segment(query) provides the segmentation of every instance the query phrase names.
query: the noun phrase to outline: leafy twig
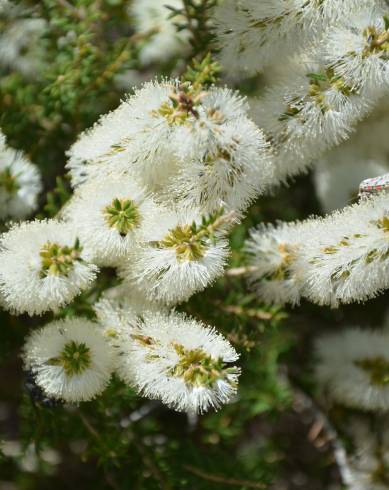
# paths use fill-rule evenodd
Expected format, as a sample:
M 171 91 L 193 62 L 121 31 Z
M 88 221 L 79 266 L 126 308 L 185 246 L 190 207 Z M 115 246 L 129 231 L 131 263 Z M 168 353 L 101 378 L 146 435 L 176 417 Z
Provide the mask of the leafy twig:
M 143 461 L 159 484 L 161 490 L 173 490 L 169 483 L 165 480 L 164 476 L 159 469 L 152 459 L 151 459 L 142 442 L 138 440 L 134 440 L 133 442 L 136 448 L 137 448 L 143 459 Z
M 234 268 L 228 269 L 224 274 L 228 277 L 237 277 L 244 276 L 248 274 L 257 270 L 257 268 L 253 266 L 248 266 L 244 267 Z
M 115 455 L 105 443 L 98 432 L 93 426 L 87 417 L 80 411 L 77 412 L 84 426 L 91 435 L 98 441 L 100 445 L 105 447 L 114 457 Z M 108 485 L 115 490 L 117 490 L 120 488 L 111 475 L 110 475 L 105 468 L 104 473 L 105 479 Z
M 243 486 L 249 488 L 260 489 L 264 489 L 268 487 L 264 484 L 247 480 L 243 480 L 232 478 L 228 478 L 218 475 L 210 474 L 203 471 L 190 465 L 184 465 L 184 469 L 197 476 L 205 480 L 226 485 L 233 486 Z

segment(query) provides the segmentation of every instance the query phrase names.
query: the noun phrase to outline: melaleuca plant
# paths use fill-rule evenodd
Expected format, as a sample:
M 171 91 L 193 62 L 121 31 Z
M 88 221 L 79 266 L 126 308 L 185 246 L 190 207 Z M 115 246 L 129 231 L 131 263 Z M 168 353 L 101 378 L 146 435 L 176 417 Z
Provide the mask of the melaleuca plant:
M 389 8 L 386 0 L 44 0 L 0 1 L 0 282 L 2 379 L 17 400 L 0 404 L 0 420 L 11 420 L 17 404 L 16 430 L 5 433 L 0 462 L 6 486 L 15 481 L 18 488 L 86 487 L 124 489 L 211 489 L 215 487 L 335 490 L 340 480 L 352 490 L 382 490 L 389 487 L 388 440 L 385 424 L 388 409 L 389 355 L 384 301 L 376 298 L 388 288 L 389 238 L 388 156 Z M 7 380 L 15 371 L 18 382 L 10 389 Z M 339 332 L 322 333 L 335 325 Z

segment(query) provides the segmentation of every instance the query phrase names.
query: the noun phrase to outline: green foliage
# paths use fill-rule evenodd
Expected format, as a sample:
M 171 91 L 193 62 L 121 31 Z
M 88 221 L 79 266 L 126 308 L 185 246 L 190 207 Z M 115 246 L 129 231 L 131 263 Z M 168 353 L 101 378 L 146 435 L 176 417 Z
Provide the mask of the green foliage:
M 183 0 L 183 8 L 178 8 L 168 7 L 172 12 L 172 16 L 173 20 L 180 19 L 175 22 L 178 31 L 186 29 L 190 32 L 191 36 L 190 42 L 193 48 L 193 54 L 197 56 L 205 55 L 208 51 L 214 37 L 212 31 L 210 21 L 212 10 L 217 4 L 218 0 Z
M 221 67 L 218 62 L 213 60 L 211 53 L 209 53 L 200 61 L 193 59 L 192 64 L 193 65 L 189 65 L 186 71 L 183 76 L 183 81 L 188 81 L 192 83 L 195 89 L 199 87 L 203 88 L 216 83 L 218 80 L 218 76 L 221 70 Z
M 57 215 L 71 197 L 71 192 L 70 188 L 69 179 L 65 176 L 56 176 L 56 184 L 55 188 L 51 191 L 47 193 L 46 199 L 46 203 L 43 208 L 44 216 L 51 218 Z

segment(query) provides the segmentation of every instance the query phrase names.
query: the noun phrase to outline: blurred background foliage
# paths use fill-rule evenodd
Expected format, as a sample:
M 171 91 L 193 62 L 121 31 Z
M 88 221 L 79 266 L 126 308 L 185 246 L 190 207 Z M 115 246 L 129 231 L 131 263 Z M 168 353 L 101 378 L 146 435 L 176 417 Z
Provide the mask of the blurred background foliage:
M 344 324 L 379 324 L 384 315 L 386 300 L 383 296 L 363 307 L 356 305 L 333 311 L 306 304 L 289 310 L 262 305 L 248 289 L 243 276 L 230 274 L 180 308 L 216 327 L 227 336 L 241 354 L 242 373 L 238 399 L 218 412 L 193 418 L 170 411 L 158 403 L 142 400 L 116 379 L 100 399 L 69 408 L 46 400 L 23 372 L 19 351 L 28 330 L 51 320 L 52 314 L 40 318 L 14 317 L 0 311 L 0 490 L 41 490 L 85 488 L 104 489 L 235 489 L 341 490 L 339 472 L 334 459 L 333 443 L 318 420 L 318 410 L 311 398 L 316 395 L 311 376 L 312 338 L 323 330 L 335 329 Z M 39 216 L 54 217 L 71 193 L 65 169 L 66 151 L 80 132 L 94 123 L 100 115 L 117 106 L 125 92 L 131 92 L 131 80 L 123 87 L 126 73 L 136 73 L 139 79 L 149 79 L 155 76 L 181 75 L 194 57 L 199 63 L 213 47 L 209 20 L 214 0 L 185 0 L 182 11 L 171 11 L 177 18 L 177 28 L 189 30 L 191 47 L 185 59 L 174 59 L 160 66 L 143 66 L 138 53 L 154 32 L 137 33 L 128 12 L 128 0 L 31 0 L 22 4 L 31 8 L 29 15 L 47 20 L 47 27 L 34 47 L 42 62 L 38 72 L 28 77 L 7 67 L 0 67 L 0 126 L 13 147 L 23 149 L 43 173 L 46 191 L 42 196 Z M 307 175 L 259 200 L 251 208 L 245 220 L 231 234 L 231 268 L 245 266 L 242 247 L 249 229 L 259 223 L 298 219 L 320 211 L 311 180 Z M 113 285 L 113 273 L 106 269 L 93 290 L 79 297 L 74 304 L 60 312 L 61 316 L 80 314 L 92 316 L 91 305 L 106 287 Z M 246 95 L 257 93 L 263 83 L 259 76 L 236 86 Z

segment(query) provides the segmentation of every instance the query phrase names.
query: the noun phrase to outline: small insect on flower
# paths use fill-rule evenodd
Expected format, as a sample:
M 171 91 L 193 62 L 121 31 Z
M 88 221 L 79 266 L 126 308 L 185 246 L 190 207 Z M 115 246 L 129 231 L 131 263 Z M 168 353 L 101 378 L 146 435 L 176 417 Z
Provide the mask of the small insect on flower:
M 74 198 L 65 211 L 65 216 L 73 223 L 84 246 L 90 253 L 93 262 L 101 266 L 114 266 L 121 262 L 129 253 L 137 241 L 141 239 L 143 227 L 149 218 L 160 214 L 160 210 L 155 204 L 150 196 L 130 178 L 122 178 L 107 176 L 103 179 L 97 179 L 79 188 Z
M 318 362 L 316 369 L 316 377 L 319 382 L 328 388 L 328 394 L 336 401 L 347 406 L 367 410 L 387 411 L 389 407 L 389 331 L 373 331 L 351 328 L 343 332 L 324 337 L 318 341 L 316 347 Z
M 202 290 L 223 272 L 228 255 L 228 244 L 224 237 L 226 230 L 235 220 L 234 214 L 219 211 L 207 217 L 203 217 L 198 213 L 193 211 L 189 213 L 165 213 L 165 215 L 156 216 L 154 220 L 144 232 L 145 241 L 131 254 L 126 262 L 120 267 L 119 274 L 124 280 L 144 291 L 149 299 L 165 302 L 167 304 L 173 304 L 187 300 L 195 292 Z
M 371 178 L 367 179 L 361 182 L 359 189 L 359 197 L 370 195 L 378 194 L 382 192 L 389 192 L 389 172 L 388 174 L 377 176 L 379 177 Z
M 97 325 L 90 321 L 82 318 L 55 321 L 32 333 L 27 340 L 24 349 L 23 356 L 26 368 L 32 371 L 36 383 L 48 396 L 68 402 L 78 402 L 91 400 L 101 393 L 108 384 L 115 365 L 115 354 L 102 335 Z
M 38 168 L 34 165 L 20 152 L 6 146 L 5 140 L 4 136 L 0 132 L 0 219 L 11 218 L 18 219 L 22 219 L 28 216 L 37 208 L 38 202 L 38 196 L 42 189 L 41 177 Z
M 180 411 L 191 412 L 204 412 L 212 407 L 217 409 L 220 405 L 228 402 L 236 393 L 240 371 L 238 367 L 228 365 L 238 359 L 238 355 L 228 341 L 213 329 L 185 315 L 174 312 L 169 314 L 163 313 L 145 312 L 138 321 L 136 326 L 127 336 L 122 345 L 122 350 L 120 374 L 129 384 L 134 385 L 144 395 L 153 399 L 159 399 L 170 407 Z
M 55 311 L 70 302 L 77 295 L 91 285 L 96 275 L 97 267 L 89 262 L 89 256 L 84 250 L 73 227 L 69 224 L 50 220 L 46 221 L 35 221 L 14 226 L 6 233 L 2 235 L 0 242 L 0 289 L 5 307 L 16 313 L 41 314 L 47 311 Z

